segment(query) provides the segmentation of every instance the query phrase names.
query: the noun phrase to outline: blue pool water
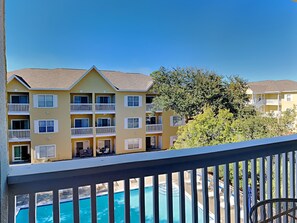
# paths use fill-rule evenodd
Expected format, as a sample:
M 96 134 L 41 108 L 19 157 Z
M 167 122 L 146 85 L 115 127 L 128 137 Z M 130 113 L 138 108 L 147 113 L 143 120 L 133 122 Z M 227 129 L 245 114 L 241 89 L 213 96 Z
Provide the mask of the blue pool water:
M 108 223 L 108 195 L 97 196 L 97 218 L 99 223 Z M 131 222 L 135 223 L 139 222 L 139 189 L 130 190 L 130 208 Z M 124 192 L 118 192 L 114 194 L 115 218 L 115 223 L 120 223 L 124 222 Z M 45 205 L 41 206 L 38 206 L 36 211 L 37 223 L 48 223 L 53 222 L 53 214 L 52 205 Z M 72 201 L 60 202 L 60 223 L 69 223 L 73 222 L 73 206 Z M 153 222 L 153 192 L 152 187 L 145 187 L 145 206 L 146 222 Z M 80 199 L 79 203 L 80 211 L 80 222 L 85 223 L 91 222 L 91 215 L 90 198 L 86 198 L 84 199 Z M 167 222 L 167 218 L 166 191 L 163 185 L 160 185 L 159 202 L 160 210 L 159 214 L 161 223 Z M 179 223 L 179 196 L 178 188 L 174 188 L 173 193 L 173 215 L 175 223 Z M 28 216 L 28 208 L 22 208 L 16 216 L 16 223 L 29 223 Z M 191 201 L 187 196 L 185 200 L 186 210 L 186 222 L 190 223 L 192 214 Z M 199 222 L 203 222 L 203 210 L 199 208 L 198 212 Z

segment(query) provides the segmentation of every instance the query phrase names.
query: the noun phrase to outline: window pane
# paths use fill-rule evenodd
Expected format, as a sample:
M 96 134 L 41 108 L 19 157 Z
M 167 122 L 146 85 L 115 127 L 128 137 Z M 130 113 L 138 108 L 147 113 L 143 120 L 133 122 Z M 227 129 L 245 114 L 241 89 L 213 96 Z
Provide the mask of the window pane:
M 47 132 L 54 132 L 54 121 L 47 121 Z
M 14 160 L 21 160 L 21 150 L 19 146 L 18 147 L 14 147 Z
M 28 103 L 28 96 L 24 95 L 25 96 L 19 96 L 19 103 Z
M 53 96 L 51 95 L 46 95 L 46 107 L 53 107 Z
M 20 99 L 19 96 L 11 96 L 11 103 L 20 103 Z
M 46 121 L 39 121 L 39 132 L 42 133 L 46 132 Z
M 38 95 L 38 107 L 45 107 L 45 96 L 43 95 Z
M 78 127 L 82 127 L 82 124 L 80 119 L 76 119 L 75 122 L 75 127 L 80 128 Z
M 134 106 L 139 106 L 139 98 L 140 97 L 136 96 L 134 98 Z
M 89 120 L 87 119 L 82 119 L 82 126 L 80 127 L 89 127 Z
M 132 117 L 131 119 L 130 117 L 128 120 L 128 128 L 134 128 L 133 121 Z
M 139 120 L 140 119 L 136 118 L 134 120 L 134 128 L 139 128 Z

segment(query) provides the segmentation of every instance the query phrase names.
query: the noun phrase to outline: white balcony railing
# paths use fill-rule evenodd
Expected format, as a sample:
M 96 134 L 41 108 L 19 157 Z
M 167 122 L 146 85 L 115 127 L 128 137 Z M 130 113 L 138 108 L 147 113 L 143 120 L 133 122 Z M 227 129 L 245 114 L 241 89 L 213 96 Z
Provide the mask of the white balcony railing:
M 147 112 L 151 112 L 153 110 L 153 106 L 155 105 L 151 104 L 146 104 L 146 110 Z M 161 108 L 157 108 L 156 111 L 157 112 L 162 112 L 162 109 Z
M 22 129 L 18 130 L 8 130 L 8 137 L 10 142 L 14 142 L 29 141 L 30 139 L 30 129 Z
M 92 113 L 92 104 L 90 103 L 72 103 L 70 106 L 70 111 L 73 113 Z
M 71 128 L 71 136 L 75 137 L 86 136 L 92 136 L 93 134 L 93 128 L 91 127 L 82 127 L 80 128 Z
M 265 99 L 266 105 L 279 105 L 280 104 L 280 100 L 276 99 Z
M 100 112 L 98 113 L 102 112 L 106 113 L 111 112 L 115 112 L 115 104 L 113 103 L 96 103 L 95 108 L 95 109 L 97 113 Z
M 147 125 L 146 126 L 146 132 L 150 133 L 155 132 L 162 132 L 162 124 L 149 124 Z
M 296 178 L 297 135 L 289 136 L 212 146 L 189 149 L 123 155 L 119 156 L 64 161 L 25 166 L 10 166 L 8 177 L 8 223 L 14 223 L 16 216 L 22 212 L 30 223 L 41 222 L 45 219 L 53 219 L 53 222 L 60 222 L 60 218 L 67 222 L 72 220 L 77 223 L 82 217 L 85 221 L 94 222 L 106 216 L 106 222 L 113 222 L 119 217 L 126 222 L 138 217 L 140 223 L 149 218 L 158 223 L 161 215 L 166 218 L 165 222 L 186 222 L 185 219 L 190 222 L 198 222 L 198 213 L 203 222 L 234 222 L 249 222 L 249 215 L 250 207 L 265 199 L 294 197 L 297 193 Z M 87 213 L 80 211 L 82 207 L 79 190 L 84 186 L 89 187 L 87 201 L 89 209 Z M 36 197 L 41 195 L 45 191 L 50 191 L 51 197 L 46 197 L 49 202 L 49 211 L 45 212 L 42 206 L 38 205 Z M 264 215 L 270 216 L 284 211 L 271 205 L 265 208 L 268 212 L 258 211 L 258 220 L 263 222 Z M 71 194 L 67 204 L 71 206 L 66 214 L 61 192 L 65 188 L 70 188 Z M 100 206 L 97 201 L 97 189 L 104 188 L 104 198 L 108 206 Z M 17 206 L 16 196 L 24 194 L 28 196 L 27 206 Z M 138 189 L 137 199 L 131 199 L 130 189 Z M 124 194 L 120 200 L 116 200 L 115 191 L 119 191 Z M 146 187 L 150 187 L 151 196 L 146 196 Z M 284 217 L 281 213 L 277 220 L 281 221 Z M 135 207 L 136 213 L 130 210 L 131 206 Z M 35 214 L 42 212 L 42 216 Z M 120 185 L 116 181 L 121 181 Z M 65 211 L 60 211 L 63 207 Z M 189 216 L 188 211 L 192 212 Z
M 21 104 L 9 103 L 8 106 L 8 113 L 23 114 L 23 113 L 25 114 L 29 114 L 29 104 Z
M 96 135 L 114 135 L 115 133 L 115 126 L 106 126 L 102 127 L 96 127 Z

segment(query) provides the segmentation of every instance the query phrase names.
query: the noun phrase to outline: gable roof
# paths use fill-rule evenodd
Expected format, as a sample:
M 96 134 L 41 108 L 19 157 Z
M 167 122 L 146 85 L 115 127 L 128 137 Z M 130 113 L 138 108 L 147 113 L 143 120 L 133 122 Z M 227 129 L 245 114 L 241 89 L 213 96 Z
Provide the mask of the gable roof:
M 153 83 L 151 77 L 143 74 L 135 73 L 128 73 L 116 71 L 99 70 L 94 66 L 88 70 L 84 69 L 68 69 L 64 68 L 50 69 L 43 69 L 31 68 L 18 70 L 7 73 L 8 83 L 15 78 L 29 89 L 34 90 L 69 90 L 72 88 L 84 77 L 93 69 L 95 69 L 115 90 L 120 91 L 140 91 L 145 92 L 149 90 Z
M 251 82 L 248 84 L 250 89 L 255 93 L 261 93 L 286 92 L 297 91 L 297 83 L 296 81 L 288 80 L 264 80 L 266 81 Z

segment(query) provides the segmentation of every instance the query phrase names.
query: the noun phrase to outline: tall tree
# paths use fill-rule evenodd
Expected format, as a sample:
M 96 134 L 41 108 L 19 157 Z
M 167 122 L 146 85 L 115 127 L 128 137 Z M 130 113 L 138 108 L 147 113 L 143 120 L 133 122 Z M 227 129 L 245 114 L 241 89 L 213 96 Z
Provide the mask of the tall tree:
M 163 67 L 156 71 L 151 74 L 154 82 L 153 91 L 159 94 L 154 100 L 155 107 L 161 107 L 165 110 L 172 110 L 177 114 L 185 118 L 186 122 L 202 112 L 204 106 L 210 106 L 216 114 L 221 109 L 228 109 L 236 116 L 241 113 L 248 100 L 248 96 L 246 94 L 247 82 L 238 77 L 230 77 L 225 80 L 223 76 L 218 75 L 212 72 L 194 68 L 174 68 L 170 70 Z

